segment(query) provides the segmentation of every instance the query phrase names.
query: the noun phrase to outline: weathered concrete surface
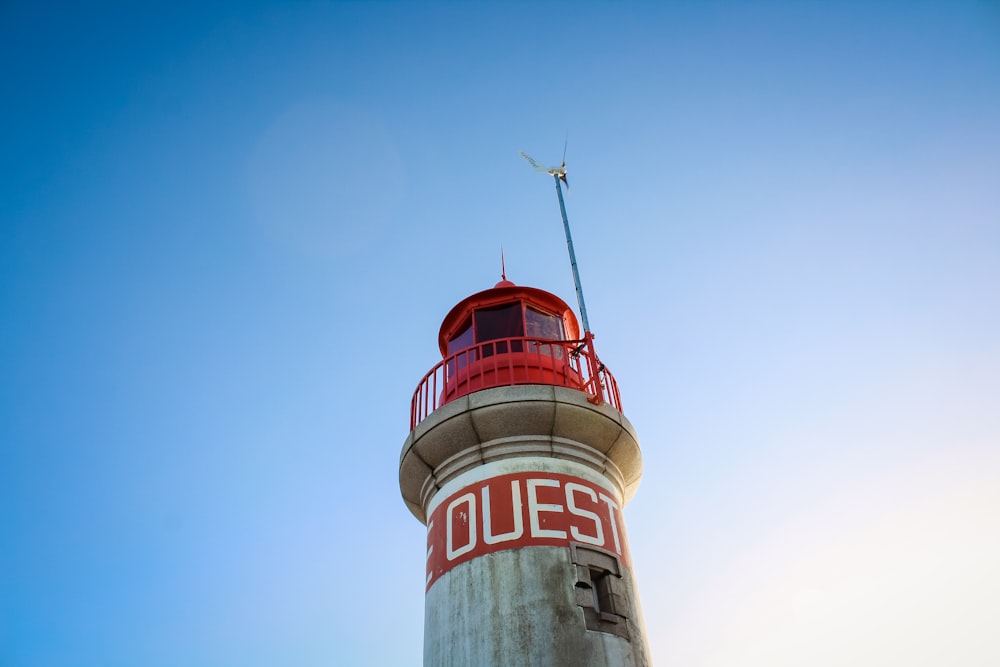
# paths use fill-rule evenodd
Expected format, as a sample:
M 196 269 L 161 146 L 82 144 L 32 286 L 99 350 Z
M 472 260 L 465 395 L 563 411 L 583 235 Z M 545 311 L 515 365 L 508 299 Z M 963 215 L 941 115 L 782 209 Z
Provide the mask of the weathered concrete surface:
M 632 573 L 626 569 L 623 574 L 625 588 L 631 593 L 632 617 L 629 639 L 586 629 L 583 609 L 576 603 L 575 590 L 576 572 L 568 549 L 556 547 L 532 547 L 490 554 L 459 566 L 435 583 L 427 593 L 425 611 L 424 667 L 644 667 L 649 665 L 647 644 L 637 600 Z

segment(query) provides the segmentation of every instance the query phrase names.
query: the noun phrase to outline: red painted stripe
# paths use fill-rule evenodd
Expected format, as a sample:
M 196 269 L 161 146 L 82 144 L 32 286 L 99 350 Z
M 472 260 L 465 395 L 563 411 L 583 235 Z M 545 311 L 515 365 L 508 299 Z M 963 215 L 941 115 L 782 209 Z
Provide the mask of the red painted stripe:
M 455 566 L 483 555 L 503 550 L 534 546 L 564 546 L 576 542 L 602 548 L 619 556 L 624 565 L 631 566 L 619 502 L 604 487 L 574 476 L 554 473 L 526 472 L 498 476 L 466 486 L 441 502 L 432 514 L 428 524 L 427 589 L 439 578 Z

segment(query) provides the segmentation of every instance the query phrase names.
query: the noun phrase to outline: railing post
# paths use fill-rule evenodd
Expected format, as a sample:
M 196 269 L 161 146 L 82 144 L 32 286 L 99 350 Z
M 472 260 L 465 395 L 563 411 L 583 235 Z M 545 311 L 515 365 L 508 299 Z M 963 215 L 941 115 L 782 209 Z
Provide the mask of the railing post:
M 597 357 L 593 341 L 594 337 L 591 331 L 585 330 L 585 336 L 586 352 L 588 360 L 588 364 L 592 382 L 594 382 L 594 402 L 598 405 L 605 403 L 603 387 L 600 375 L 600 363 Z
M 411 430 L 444 403 L 456 397 L 453 393 L 463 395 L 493 386 L 503 386 L 517 384 L 518 369 L 534 372 L 541 381 L 582 390 L 588 395 L 587 400 L 596 405 L 607 403 L 621 411 L 621 400 L 617 384 L 613 376 L 601 363 L 596 354 L 593 333 L 586 331 L 583 340 L 567 341 L 555 341 L 527 338 L 508 338 L 481 343 L 446 357 L 427 373 L 418 385 L 411 400 Z M 506 381 L 500 382 L 501 370 L 506 373 Z M 483 355 L 488 348 L 491 353 L 487 356 Z M 464 376 L 459 369 L 465 369 Z

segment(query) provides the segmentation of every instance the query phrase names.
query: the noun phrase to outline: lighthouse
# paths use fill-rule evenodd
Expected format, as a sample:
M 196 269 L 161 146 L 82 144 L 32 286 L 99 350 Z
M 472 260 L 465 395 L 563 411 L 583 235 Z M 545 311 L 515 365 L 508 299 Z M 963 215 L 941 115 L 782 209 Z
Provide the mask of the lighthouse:
M 504 277 L 497 285 L 463 299 L 445 317 L 437 337 L 442 359 L 419 381 L 410 406 L 410 432 L 403 445 L 399 465 L 399 484 L 406 507 L 427 527 L 425 598 L 424 666 L 632 667 L 651 664 L 622 510 L 636 492 L 643 468 L 637 434 L 623 413 L 617 382 L 596 354 L 592 332 L 581 331 L 576 316 L 561 298 L 540 289 L 516 285 Z

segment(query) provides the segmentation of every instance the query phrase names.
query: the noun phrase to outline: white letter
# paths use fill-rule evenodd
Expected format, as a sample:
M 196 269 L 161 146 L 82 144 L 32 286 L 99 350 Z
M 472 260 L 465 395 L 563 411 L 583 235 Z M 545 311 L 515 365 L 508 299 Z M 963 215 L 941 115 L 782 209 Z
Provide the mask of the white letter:
M 429 544 L 426 555 L 426 565 L 427 573 L 425 585 L 430 583 L 433 574 L 431 570 L 430 560 L 433 553 L 433 544 Z M 428 542 L 430 542 L 430 537 L 434 527 L 434 523 L 432 520 L 428 525 Z
M 512 501 L 514 528 L 511 532 L 493 536 L 491 532 L 491 515 L 490 494 L 488 485 L 482 488 L 482 496 L 484 531 L 484 543 L 492 544 L 519 539 L 523 534 L 522 503 L 519 480 L 513 480 L 511 484 Z
M 446 512 L 447 530 L 446 555 L 449 561 L 470 551 L 476 546 L 477 539 L 476 524 L 476 499 L 474 494 L 467 493 L 452 501 L 449 505 Z M 465 518 L 469 528 L 469 543 L 456 550 L 452 547 L 453 537 L 453 510 L 463 502 L 468 503 L 469 511 Z
M 611 525 L 616 551 L 620 556 L 622 554 L 616 520 L 615 510 L 619 509 L 614 500 L 602 493 L 599 498 L 602 500 L 608 505 Z
M 595 526 L 596 536 L 590 536 L 580 532 L 576 526 L 570 526 L 570 533 L 573 538 L 582 542 L 602 547 L 604 543 L 604 536 L 601 519 L 595 513 L 576 507 L 574 499 L 574 492 L 579 491 L 588 495 L 594 503 L 598 503 L 597 494 L 593 489 L 577 483 L 568 482 L 565 486 L 568 513 L 593 520 Z
M 563 507 L 559 505 L 538 503 L 536 488 L 540 486 L 559 488 L 560 484 L 558 480 L 544 479 L 528 479 L 527 484 L 530 528 L 532 537 L 548 537 L 566 539 L 566 531 L 539 528 L 538 512 L 550 512 L 554 513 L 563 511 Z

